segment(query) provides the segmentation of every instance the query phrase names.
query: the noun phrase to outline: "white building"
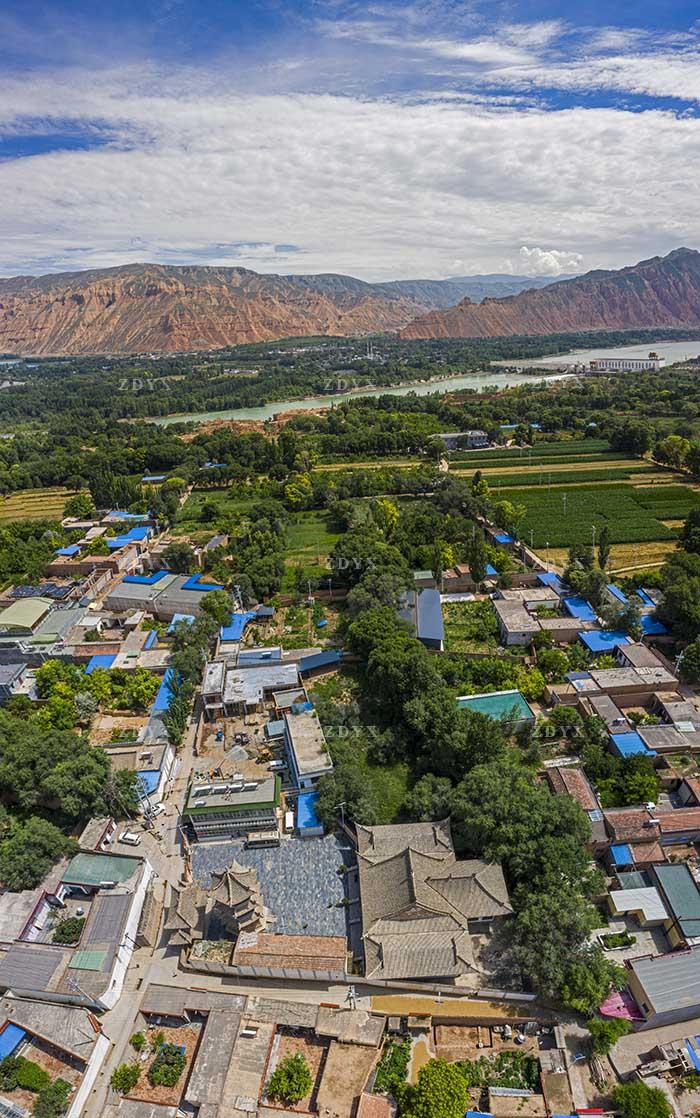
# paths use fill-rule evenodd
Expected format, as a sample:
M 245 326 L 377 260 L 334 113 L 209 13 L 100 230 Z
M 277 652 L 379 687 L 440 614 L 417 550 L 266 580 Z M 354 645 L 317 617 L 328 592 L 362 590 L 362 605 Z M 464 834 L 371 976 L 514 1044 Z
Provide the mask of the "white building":
M 650 351 L 648 358 L 630 357 L 604 357 L 590 360 L 589 367 L 592 372 L 603 372 L 658 371 L 665 365 L 665 359 Z

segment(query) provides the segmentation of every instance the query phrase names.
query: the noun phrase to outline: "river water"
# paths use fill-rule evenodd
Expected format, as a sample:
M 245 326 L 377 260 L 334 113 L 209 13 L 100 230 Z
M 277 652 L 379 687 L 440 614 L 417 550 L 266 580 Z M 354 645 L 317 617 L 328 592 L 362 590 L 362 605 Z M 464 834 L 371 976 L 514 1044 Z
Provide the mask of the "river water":
M 531 374 L 505 373 L 495 370 L 491 372 L 459 375 L 438 381 L 426 382 L 416 382 L 396 387 L 367 388 L 362 390 L 287 401 L 276 401 L 262 406 L 156 417 L 151 421 L 161 425 L 168 425 L 177 422 L 201 422 L 215 419 L 266 420 L 281 412 L 325 408 L 356 398 L 386 395 L 404 396 L 412 392 L 418 395 L 443 394 L 460 389 L 470 388 L 476 390 L 486 387 L 505 388 L 525 383 L 537 383 L 537 378 Z M 552 373 L 546 379 L 563 380 L 562 374 Z
M 506 388 L 525 383 L 534 383 L 536 378 L 531 374 L 507 373 L 498 371 L 503 366 L 523 368 L 542 367 L 553 370 L 547 379 L 562 379 L 564 370 L 573 364 L 584 364 L 595 357 L 614 356 L 645 357 L 654 350 L 670 364 L 700 353 L 700 340 L 665 341 L 620 347 L 572 351 L 568 353 L 518 361 L 502 361 L 493 363 L 491 372 L 459 375 L 438 381 L 408 384 L 393 388 L 369 388 L 354 392 L 349 391 L 319 397 L 269 403 L 262 406 L 157 417 L 153 421 L 163 426 L 182 421 L 200 422 L 216 419 L 252 420 L 264 421 L 281 412 L 326 408 L 353 398 L 386 395 L 404 396 L 412 392 L 420 396 L 433 393 L 440 394 L 467 388 L 478 390 L 485 387 Z

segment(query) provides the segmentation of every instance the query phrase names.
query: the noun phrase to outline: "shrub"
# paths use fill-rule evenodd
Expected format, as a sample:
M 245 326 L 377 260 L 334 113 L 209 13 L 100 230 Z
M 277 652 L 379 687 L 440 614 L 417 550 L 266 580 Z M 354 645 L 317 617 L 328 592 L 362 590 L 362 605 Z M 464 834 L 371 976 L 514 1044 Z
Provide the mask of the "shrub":
M 21 1056 L 8 1056 L 0 1062 L 0 1088 L 9 1091 L 19 1088 L 37 1093 L 48 1086 L 51 1082 L 50 1077 L 38 1064 Z
M 47 1072 L 37 1064 L 31 1060 L 20 1057 L 20 1065 L 17 1071 L 16 1078 L 16 1083 L 18 1088 L 38 1093 L 50 1085 L 51 1079 Z
M 38 1096 L 33 1109 L 34 1118 L 59 1118 L 66 1113 L 71 1089 L 70 1084 L 59 1078 L 48 1086 L 42 1089 Z
M 283 1060 L 275 1069 L 271 1077 L 267 1091 L 269 1098 L 281 1101 L 288 1106 L 298 1102 L 310 1092 L 312 1085 L 312 1076 L 303 1053 L 296 1053 Z
M 140 1076 L 140 1067 L 136 1064 L 127 1064 L 125 1063 L 118 1066 L 112 1074 L 110 1081 L 112 1088 L 116 1091 L 123 1094 L 128 1094 L 136 1085 Z
M 146 1043 L 146 1038 L 142 1032 L 135 1032 L 130 1039 L 130 1043 L 136 1052 L 141 1052 Z
M 175 1086 L 186 1065 L 186 1056 L 179 1046 L 167 1043 L 163 1043 L 159 1048 L 156 1056 L 149 1070 L 149 1080 L 152 1086 Z
M 79 940 L 86 921 L 84 917 L 72 917 L 63 920 L 55 927 L 52 938 L 53 943 L 66 944 L 71 944 L 75 943 Z
M 396 1094 L 397 1090 L 405 1083 L 411 1055 L 411 1043 L 409 1039 L 399 1042 L 389 1040 L 386 1045 L 377 1068 L 374 1087 L 375 1091 L 382 1091 Z
M 600 1055 L 607 1055 L 620 1037 L 628 1034 L 631 1030 L 631 1025 L 627 1020 L 620 1018 L 605 1019 L 601 1018 L 593 1018 L 587 1022 L 587 1027 L 591 1035 L 593 1051 Z
M 615 1106 L 624 1118 L 670 1118 L 671 1109 L 665 1093 L 660 1088 L 652 1088 L 641 1082 L 629 1082 L 617 1085 L 612 1093 L 612 1099 Z

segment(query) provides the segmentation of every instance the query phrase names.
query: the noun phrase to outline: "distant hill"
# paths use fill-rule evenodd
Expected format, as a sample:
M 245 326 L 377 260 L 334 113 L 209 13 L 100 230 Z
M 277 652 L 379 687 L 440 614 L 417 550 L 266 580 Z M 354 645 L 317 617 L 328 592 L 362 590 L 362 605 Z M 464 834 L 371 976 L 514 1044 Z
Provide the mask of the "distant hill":
M 700 252 L 680 247 L 664 257 L 656 257 L 617 271 L 592 271 L 584 275 L 551 284 L 539 290 L 530 290 L 503 298 L 487 298 L 477 305 L 468 296 L 449 309 L 436 309 L 418 317 L 399 332 L 403 338 L 460 338 L 563 333 L 592 329 L 619 329 L 700 326 Z
M 404 280 L 372 285 L 348 276 L 329 274 L 304 276 L 259 274 L 248 269 L 150 264 L 136 264 L 98 270 L 0 279 L 0 350 L 19 355 L 162 352 L 209 348 L 302 335 L 346 335 L 396 331 L 428 312 L 448 308 L 466 296 L 474 302 L 488 295 L 503 295 L 552 281 L 546 279 L 518 276 L 482 276 L 435 280 Z

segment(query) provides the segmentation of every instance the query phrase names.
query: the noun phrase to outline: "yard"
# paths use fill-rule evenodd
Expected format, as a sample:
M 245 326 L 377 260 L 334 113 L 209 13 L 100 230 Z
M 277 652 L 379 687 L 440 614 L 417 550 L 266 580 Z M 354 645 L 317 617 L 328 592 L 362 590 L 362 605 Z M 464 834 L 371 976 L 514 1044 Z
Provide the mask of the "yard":
M 499 643 L 497 618 L 490 599 L 467 602 L 448 602 L 443 605 L 443 616 L 445 628 L 445 648 L 447 652 L 487 651 L 496 649 Z
M 280 1028 L 277 1033 L 273 1045 L 266 1075 L 267 1083 L 276 1067 L 286 1059 L 299 1053 L 303 1055 L 311 1075 L 312 1085 L 310 1092 L 296 1104 L 287 1105 L 283 1108 L 285 1112 L 300 1112 L 307 1113 L 312 1110 L 312 1102 L 320 1084 L 324 1060 L 328 1047 L 327 1043 L 310 1034 L 300 1031 L 292 1033 Z M 268 1105 L 279 1106 L 278 1102 L 272 1103 L 268 1099 Z

